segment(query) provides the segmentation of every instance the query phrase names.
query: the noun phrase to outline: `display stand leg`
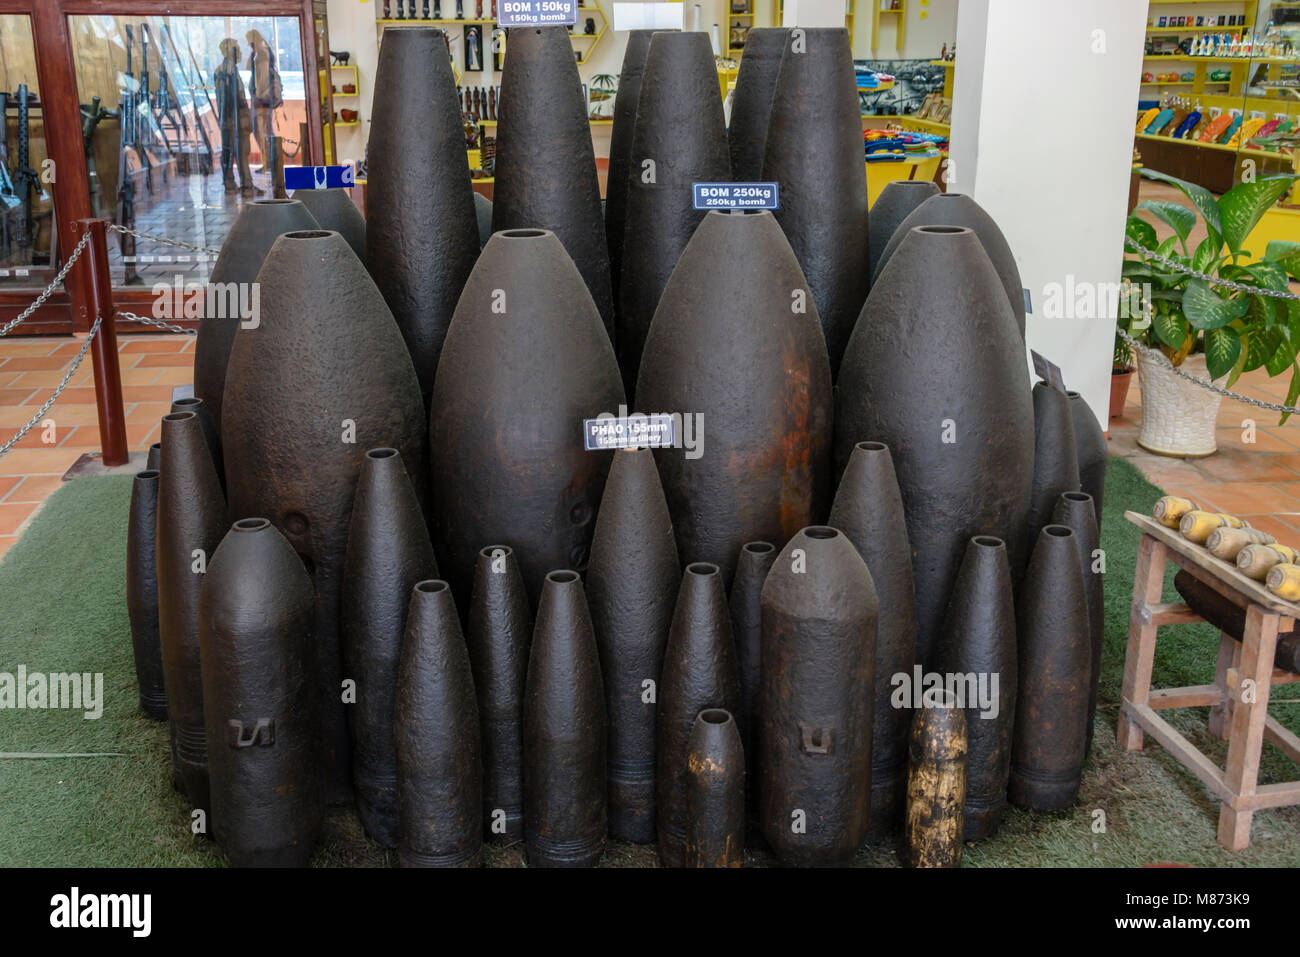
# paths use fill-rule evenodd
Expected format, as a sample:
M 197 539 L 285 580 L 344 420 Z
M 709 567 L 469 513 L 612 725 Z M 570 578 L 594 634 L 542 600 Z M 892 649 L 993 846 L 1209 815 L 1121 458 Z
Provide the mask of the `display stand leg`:
M 1230 791 L 1237 798 L 1255 796 L 1268 706 L 1279 619 L 1277 614 L 1268 612 L 1256 605 L 1251 605 L 1247 610 L 1240 665 L 1229 677 L 1228 684 L 1235 698 L 1231 726 L 1225 780 Z M 1249 846 L 1253 810 L 1234 808 L 1226 801 L 1221 808 L 1218 831 L 1219 844 L 1231 851 L 1239 851 Z
M 1135 574 L 1128 643 L 1123 681 L 1121 711 L 1118 724 L 1117 743 L 1122 750 L 1141 750 L 1144 740 L 1142 728 L 1127 713 L 1128 704 L 1149 705 L 1157 628 L 1149 608 L 1161 601 L 1166 557 L 1166 546 L 1149 536 L 1144 535 L 1139 543 Z
M 1240 655 L 1240 643 L 1227 633 L 1221 633 L 1216 670 L 1215 684 L 1222 697 L 1219 703 L 1211 707 L 1208 724 L 1210 732 L 1221 740 L 1228 740 L 1231 724 L 1232 702 L 1232 692 L 1227 683 L 1229 669 L 1237 669 Z

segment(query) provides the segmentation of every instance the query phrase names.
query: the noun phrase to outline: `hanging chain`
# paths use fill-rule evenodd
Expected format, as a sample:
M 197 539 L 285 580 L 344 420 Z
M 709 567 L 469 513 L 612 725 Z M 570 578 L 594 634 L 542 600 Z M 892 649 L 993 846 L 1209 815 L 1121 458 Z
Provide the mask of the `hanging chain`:
M 108 231 L 120 233 L 166 245 L 174 246 L 191 250 L 215 258 L 221 250 L 208 247 L 204 247 L 180 241 L 170 239 L 156 234 L 140 231 L 110 222 L 107 226 Z
M 1117 329 L 1117 333 L 1128 345 L 1180 377 L 1210 391 L 1254 407 L 1285 414 L 1300 414 L 1300 409 L 1251 397 L 1228 390 L 1209 381 L 1192 375 L 1175 366 L 1162 351 L 1148 347 L 1122 329 Z M 1285 300 L 1300 300 L 1300 296 L 1288 291 L 1258 288 L 1192 269 L 1142 246 L 1130 237 L 1125 237 L 1126 244 L 1144 256 L 1176 271 L 1209 283 L 1242 292 Z
M 72 380 L 101 327 L 104 318 L 100 315 L 94 321 L 85 340 L 56 388 L 31 419 L 8 440 L 0 445 L 0 459 L 5 456 L 34 428 L 39 424 Z M 91 240 L 92 234 L 88 229 L 73 249 L 56 275 L 35 300 L 14 319 L 0 328 L 0 337 L 7 335 L 39 309 L 62 283 Z M 109 223 L 108 230 L 163 244 L 184 248 L 214 258 L 219 250 L 178 241 Z M 127 321 L 136 322 L 181 334 L 195 335 L 196 331 L 126 311 L 118 311 L 115 317 Z
M 1169 371 L 1195 384 L 1218 394 L 1258 408 L 1288 414 L 1299 414 L 1300 409 L 1280 404 L 1257 399 L 1238 393 L 1230 391 L 1211 382 L 1192 375 L 1175 366 L 1162 352 L 1144 345 L 1122 329 L 1117 329 L 1118 335 L 1130 346 L 1142 354 L 1161 364 Z
M 141 316 L 132 312 L 118 309 L 116 313 L 116 319 L 139 323 L 160 328 L 169 332 L 193 336 L 197 334 L 197 329 L 186 328 L 158 319 Z
M 8 454 L 41 420 L 58 399 L 71 380 L 85 356 L 100 328 L 102 317 L 97 317 L 91 327 L 88 335 L 60 383 L 28 423 L 24 426 L 11 438 L 0 447 L 0 459 Z
M 32 304 L 14 319 L 0 329 L 0 337 L 5 336 L 33 314 L 48 298 L 63 281 L 71 267 L 75 263 L 90 241 L 91 233 L 87 230 L 73 250 L 62 267 L 48 285 L 37 297 Z
M 1300 295 L 1287 291 L 1259 288 L 1239 283 L 1217 276 L 1198 271 L 1163 256 L 1142 246 L 1131 237 L 1125 236 L 1126 245 L 1144 256 L 1176 271 L 1212 284 L 1247 293 L 1286 300 L 1300 300 Z

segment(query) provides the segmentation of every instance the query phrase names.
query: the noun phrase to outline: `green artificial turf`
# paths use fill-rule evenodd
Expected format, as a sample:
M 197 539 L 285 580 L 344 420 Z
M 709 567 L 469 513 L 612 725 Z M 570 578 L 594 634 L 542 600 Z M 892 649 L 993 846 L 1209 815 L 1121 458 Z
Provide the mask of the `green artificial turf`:
M 139 713 L 124 592 L 125 531 L 131 480 L 127 477 L 81 478 L 59 489 L 0 564 L 0 671 L 103 672 L 105 713 L 96 721 L 71 711 L 0 710 L 0 865 L 220 866 L 225 859 L 213 842 L 191 834 L 188 805 L 172 787 L 165 723 L 152 722 Z M 1063 813 L 1039 814 L 1010 809 L 994 838 L 965 849 L 965 866 L 1131 866 L 1164 861 L 1207 866 L 1300 866 L 1300 806 L 1259 812 L 1254 819 L 1252 848 L 1234 855 L 1220 849 L 1215 840 L 1219 804 L 1193 776 L 1150 740 L 1143 753 L 1118 753 L 1114 741 L 1137 538 L 1122 514 L 1128 509 L 1147 513 L 1160 492 L 1125 461 L 1110 461 L 1101 541 L 1106 553 L 1106 644 L 1094 749 L 1076 807 Z M 1218 633 L 1206 624 L 1161 629 L 1153 685 L 1180 686 L 1212 681 Z M 395 855 L 366 839 L 353 810 L 331 809 L 313 862 L 319 865 L 383 866 L 395 864 Z M 1207 708 L 1164 713 L 1194 742 L 1222 765 L 1227 746 L 1206 732 Z M 654 865 L 654 849 L 610 842 L 603 863 L 607 866 Z M 1278 688 L 1271 712 L 1293 730 L 1300 730 L 1300 688 Z M 1260 782 L 1300 777 L 1299 769 L 1266 744 Z M 896 847 L 863 849 L 858 864 L 889 867 L 902 859 Z M 486 850 L 488 864 L 521 866 L 518 847 Z M 18 752 L 98 756 L 14 758 Z M 771 858 L 761 852 L 749 855 L 755 865 L 771 865 Z M 1166 600 L 1176 599 L 1168 582 Z

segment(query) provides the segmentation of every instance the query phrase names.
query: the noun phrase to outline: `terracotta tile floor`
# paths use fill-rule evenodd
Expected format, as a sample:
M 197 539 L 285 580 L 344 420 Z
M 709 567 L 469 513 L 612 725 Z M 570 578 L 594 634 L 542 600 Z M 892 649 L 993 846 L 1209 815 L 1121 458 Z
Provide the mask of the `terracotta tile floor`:
M 100 441 L 90 362 L 87 358 L 46 418 L 53 421 L 53 428 L 33 428 L 10 454 L 0 460 L 0 558 L 17 539 L 50 493 L 60 485 L 64 473 L 85 452 L 98 450 Z M 194 341 L 193 336 L 163 335 L 132 335 L 119 338 L 119 357 L 122 373 L 129 449 L 145 449 L 158 439 L 160 417 L 168 411 L 174 386 L 191 383 Z M 0 444 L 8 440 L 35 414 L 62 376 L 63 370 L 79 348 L 79 342 L 67 337 L 0 339 Z
M 1142 450 L 1136 443 L 1141 416 L 1141 393 L 1135 376 L 1124 416 L 1110 422 L 1110 449 L 1112 456 L 1123 456 L 1169 493 L 1186 496 L 1201 505 L 1247 518 L 1253 526 L 1267 530 L 1284 543 L 1300 546 L 1300 454 L 1293 450 L 1300 449 L 1300 415 L 1279 426 L 1277 414 L 1224 398 L 1218 418 L 1218 453 L 1202 459 L 1182 459 L 1156 455 Z M 1285 401 L 1289 376 L 1270 379 L 1262 369 L 1241 377 L 1233 391 L 1281 403 Z M 1253 421 L 1253 437 L 1248 431 Z

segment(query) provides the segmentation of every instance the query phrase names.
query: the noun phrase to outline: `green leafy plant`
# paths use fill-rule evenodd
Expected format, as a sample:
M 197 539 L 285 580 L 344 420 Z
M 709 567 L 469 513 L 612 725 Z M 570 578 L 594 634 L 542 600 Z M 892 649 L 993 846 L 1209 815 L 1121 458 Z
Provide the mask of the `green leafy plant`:
M 1132 372 L 1135 359 L 1132 347 L 1117 333 L 1114 340 L 1112 367 L 1112 372 L 1117 374 Z M 1125 331 L 1129 331 L 1126 327 Z
M 1194 351 L 1203 351 L 1211 379 L 1226 377 L 1229 388 L 1243 373 L 1264 367 L 1272 377 L 1290 370 L 1291 378 L 1286 404 L 1293 405 L 1300 396 L 1300 302 L 1241 291 L 1195 278 L 1127 247 L 1122 276 L 1130 283 L 1150 290 L 1144 316 L 1121 317 L 1119 325 L 1148 347 L 1159 348 L 1175 367 Z M 1148 200 L 1141 202 L 1126 223 L 1126 236 L 1161 257 L 1204 274 L 1259 288 L 1286 292 L 1290 278 L 1300 279 L 1300 243 L 1270 241 L 1262 259 L 1254 259 L 1243 243 L 1265 213 L 1285 195 L 1298 176 L 1288 175 L 1240 183 L 1216 199 L 1208 189 L 1156 171 L 1142 170 L 1142 176 L 1175 185 L 1191 202 L 1192 208 L 1171 202 Z M 1175 234 L 1161 242 L 1153 225 L 1139 215 L 1144 210 L 1171 228 Z M 1191 249 L 1189 238 L 1199 221 L 1203 221 L 1208 235 Z

